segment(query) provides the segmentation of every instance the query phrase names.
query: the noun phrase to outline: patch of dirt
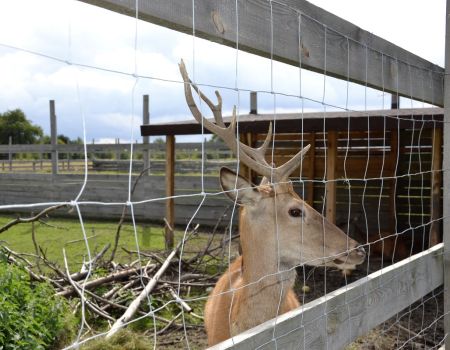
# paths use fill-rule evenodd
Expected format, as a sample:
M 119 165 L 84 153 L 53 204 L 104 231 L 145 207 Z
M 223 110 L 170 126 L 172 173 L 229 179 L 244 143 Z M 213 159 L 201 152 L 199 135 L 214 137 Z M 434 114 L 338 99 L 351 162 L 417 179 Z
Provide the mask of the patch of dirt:
M 177 350 L 182 349 L 189 349 L 193 350 L 206 349 L 207 347 L 207 340 L 206 333 L 203 327 L 196 329 L 192 329 L 187 331 L 187 340 L 183 330 L 179 330 L 168 332 L 164 334 L 157 336 L 157 344 L 156 348 L 161 349 L 173 349 Z

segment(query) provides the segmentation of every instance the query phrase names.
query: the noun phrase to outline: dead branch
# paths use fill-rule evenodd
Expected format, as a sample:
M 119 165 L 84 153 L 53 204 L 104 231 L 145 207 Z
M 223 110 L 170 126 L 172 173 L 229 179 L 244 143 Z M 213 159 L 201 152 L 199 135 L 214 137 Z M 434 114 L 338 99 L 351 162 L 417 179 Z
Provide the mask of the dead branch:
M 169 265 L 171 260 L 176 254 L 178 250 L 181 245 L 179 244 L 172 252 L 168 257 L 165 262 L 139 295 L 130 305 L 127 310 L 114 324 L 111 329 L 108 333 L 106 337 L 109 338 L 114 334 L 128 322 L 135 314 L 137 309 L 141 303 L 153 289 L 158 281 L 160 277 L 165 271 Z
M 90 310 L 96 314 L 101 316 L 113 322 L 116 321 L 112 317 L 100 309 L 85 297 L 83 292 L 80 290 L 83 290 L 83 286 L 81 286 L 76 282 L 71 279 L 70 280 L 70 275 L 68 265 L 65 249 L 63 247 L 63 254 L 66 271 L 68 278 L 69 282 L 72 286 L 75 291 L 76 291 L 80 298 Z
M 123 208 L 116 232 L 115 239 L 111 255 L 108 261 L 110 263 L 114 260 L 118 245 L 119 244 L 120 236 L 121 229 L 125 220 L 125 216 L 126 216 L 128 210 L 128 206 L 124 204 Z M 146 174 L 150 168 L 151 167 L 148 167 L 141 171 L 141 172 L 136 179 L 131 190 L 130 194 L 130 198 L 134 193 L 138 183 L 142 176 Z
M 113 335 L 127 323 L 133 317 L 142 301 L 151 293 L 161 277 L 169 266 L 172 260 L 177 254 L 184 242 L 190 238 L 190 233 L 184 241 L 180 241 L 177 245 L 172 251 L 158 271 L 148 283 L 143 290 L 139 295 L 130 305 L 127 310 L 114 324 L 106 336 L 106 338 L 110 338 Z
M 61 208 L 64 207 L 69 207 L 65 204 L 61 204 L 63 205 L 57 205 L 46 208 L 36 215 L 28 218 L 23 218 L 19 217 L 9 222 L 0 228 L 0 233 L 2 233 L 6 231 L 13 226 L 14 226 L 21 223 L 30 223 L 38 220 L 43 216 L 47 215 L 48 213 Z
M 115 272 L 106 276 L 95 279 L 84 284 L 84 289 L 91 289 L 99 286 L 104 284 L 119 280 L 129 277 L 130 275 L 139 273 L 142 270 L 139 268 L 133 268 L 125 270 L 119 272 Z M 67 297 L 73 294 L 76 290 L 74 288 L 70 288 L 59 292 L 55 295 L 63 296 Z M 148 265 L 149 270 L 156 268 L 156 264 Z M 69 281 L 72 278 L 68 278 Z

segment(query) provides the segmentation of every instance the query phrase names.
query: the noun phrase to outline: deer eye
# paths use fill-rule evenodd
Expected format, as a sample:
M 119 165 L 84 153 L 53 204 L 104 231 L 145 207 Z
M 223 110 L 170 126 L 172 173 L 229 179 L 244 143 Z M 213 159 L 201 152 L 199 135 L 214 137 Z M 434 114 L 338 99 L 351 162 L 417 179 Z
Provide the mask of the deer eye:
M 289 209 L 289 215 L 293 217 L 302 217 L 303 215 L 303 213 L 301 209 L 297 208 L 291 208 L 293 209 Z

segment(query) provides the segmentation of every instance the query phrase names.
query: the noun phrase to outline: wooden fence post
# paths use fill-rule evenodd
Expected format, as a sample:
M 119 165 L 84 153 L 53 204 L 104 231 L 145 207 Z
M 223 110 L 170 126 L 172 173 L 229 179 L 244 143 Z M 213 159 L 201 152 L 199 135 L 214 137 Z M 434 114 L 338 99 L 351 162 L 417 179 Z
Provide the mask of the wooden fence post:
M 250 94 L 250 114 L 258 114 L 257 101 L 257 92 L 253 91 L 251 91 Z
M 432 163 L 431 196 L 431 218 L 432 222 L 430 228 L 430 246 L 433 246 L 441 242 L 440 231 L 440 223 L 439 219 L 441 216 L 441 197 L 442 175 L 441 171 L 442 167 L 442 128 L 434 128 L 432 135 Z
M 165 245 L 166 249 L 173 249 L 174 245 L 174 233 L 175 209 L 173 195 L 174 197 L 175 167 L 175 135 L 166 135 L 166 197 L 168 197 L 166 200 L 166 221 L 167 219 L 165 230 Z
M 443 231 L 444 253 L 444 321 L 445 343 L 445 348 L 450 350 L 450 293 L 448 292 L 450 288 L 450 197 L 449 193 L 450 183 L 450 155 L 450 73 L 450 0 L 446 0 L 446 26 L 445 61 L 444 92 L 444 148 L 443 169 L 448 169 L 443 172 L 444 187 L 443 202 Z
M 145 172 L 146 176 L 150 174 L 149 169 L 150 164 L 149 155 L 150 154 L 148 144 L 149 146 L 149 136 L 143 136 L 143 144 L 148 146 L 144 147 L 143 154 L 143 170 L 147 169 Z M 149 95 L 143 95 L 143 125 L 147 125 L 150 123 L 149 102 Z
M 12 164 L 13 166 L 12 159 L 13 159 L 12 154 L 12 148 L 11 150 L 12 144 L 12 136 L 9 136 L 9 150 L 8 155 L 9 167 L 9 171 L 12 172 Z
M 244 177 L 253 182 L 256 180 L 256 174 L 246 165 L 240 162 L 240 174 Z M 251 147 L 255 146 L 254 145 L 254 141 L 256 138 L 254 134 L 250 132 L 245 133 L 241 133 L 239 138 L 241 142 Z M 250 95 L 250 114 L 258 114 L 257 99 L 257 92 L 251 90 Z
M 336 221 L 336 172 L 337 150 L 337 140 L 338 138 L 337 131 L 328 131 L 327 138 L 326 176 L 326 217 L 330 222 L 335 223 Z
M 57 140 L 57 122 L 55 110 L 55 103 L 54 99 L 49 101 L 50 113 L 50 120 L 51 142 L 52 148 L 51 152 L 52 174 L 53 175 L 57 175 L 58 171 L 58 163 Z
M 398 129 L 396 128 L 390 130 L 390 152 L 387 160 L 388 164 L 388 168 L 390 171 L 389 176 L 392 178 L 388 180 L 389 182 L 389 226 L 392 234 L 397 233 L 396 206 L 397 180 L 396 173 L 397 161 L 399 154 L 399 150 Z
M 307 191 L 306 194 L 306 200 L 308 204 L 312 207 L 314 203 L 314 190 L 315 168 L 315 143 L 316 135 L 313 131 L 310 134 L 310 148 L 308 152 L 309 162 L 309 170 L 307 176 L 309 181 L 306 186 Z
M 396 95 L 392 94 L 391 97 L 391 109 L 397 109 L 401 106 L 400 105 L 399 95 L 395 94 Z

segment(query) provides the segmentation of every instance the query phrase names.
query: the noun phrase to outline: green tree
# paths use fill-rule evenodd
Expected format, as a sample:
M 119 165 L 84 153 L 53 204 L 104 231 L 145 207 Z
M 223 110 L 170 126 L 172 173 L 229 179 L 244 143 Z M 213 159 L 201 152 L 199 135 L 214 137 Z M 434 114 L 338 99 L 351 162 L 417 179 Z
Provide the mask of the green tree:
M 32 124 L 26 117 L 23 111 L 19 109 L 8 111 L 0 115 L 0 144 L 8 144 L 11 136 L 14 144 L 31 144 L 38 143 L 43 136 L 43 131 L 41 127 Z
M 159 145 L 165 144 L 165 142 L 164 138 L 160 137 L 155 138 L 152 142 L 152 143 L 156 144 L 161 144 Z
M 71 140 L 70 137 L 67 136 L 63 134 L 59 134 L 57 137 L 57 143 L 60 144 L 83 144 L 83 142 L 81 138 L 79 136 L 77 139 Z M 45 135 L 40 139 L 40 143 L 46 144 L 50 144 L 51 142 L 51 138 L 49 135 Z
M 59 145 L 60 144 L 69 144 L 71 143 L 71 139 L 67 136 L 63 134 L 59 134 L 57 137 Z

